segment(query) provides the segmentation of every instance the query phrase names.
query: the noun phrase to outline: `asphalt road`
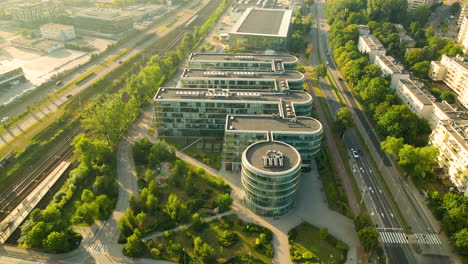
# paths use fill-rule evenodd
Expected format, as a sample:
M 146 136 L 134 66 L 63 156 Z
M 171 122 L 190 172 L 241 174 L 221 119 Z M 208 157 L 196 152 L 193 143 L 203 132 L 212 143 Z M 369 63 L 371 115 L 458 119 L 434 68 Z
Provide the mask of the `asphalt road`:
M 314 7 L 315 26 L 318 25 L 318 32 L 316 26 L 312 30 L 313 41 L 318 39 L 319 47 L 314 47 L 314 54 L 319 51 L 337 87 L 344 99 L 344 103 L 352 111 L 356 126 L 362 129 L 351 129 L 344 134 L 343 141 L 348 150 L 349 160 L 352 165 L 355 178 L 363 194 L 363 200 L 366 204 L 371 216 L 379 231 L 381 241 L 384 247 L 390 263 L 450 263 L 446 257 L 434 257 L 426 255 L 418 255 L 412 248 L 409 243 L 417 243 L 428 252 L 437 255 L 446 253 L 446 248 L 444 248 L 436 230 L 423 209 L 419 208 L 421 204 L 415 198 L 407 185 L 401 179 L 387 155 L 380 150 L 380 142 L 345 83 L 341 78 L 336 66 L 329 55 L 331 51 L 328 44 L 328 28 L 324 15 L 324 3 L 318 0 Z M 371 155 L 380 163 L 379 167 L 383 169 L 393 168 L 393 178 L 397 183 L 397 189 L 390 188 L 391 193 L 386 193 L 380 180 L 375 174 L 376 170 L 371 163 L 365 151 L 364 144 L 373 146 L 378 152 Z M 342 105 L 332 88 L 325 79 L 321 79 L 320 84 L 331 113 L 335 114 Z M 396 194 L 398 204 L 405 218 L 412 228 L 413 234 L 405 234 L 395 209 L 389 199 L 391 194 Z M 359 157 L 354 159 L 350 151 L 351 147 L 359 151 Z M 311 64 L 316 66 L 319 62 L 317 56 L 311 56 Z M 360 131 L 365 143 L 359 140 L 356 130 Z M 362 131 L 367 131 L 363 135 Z

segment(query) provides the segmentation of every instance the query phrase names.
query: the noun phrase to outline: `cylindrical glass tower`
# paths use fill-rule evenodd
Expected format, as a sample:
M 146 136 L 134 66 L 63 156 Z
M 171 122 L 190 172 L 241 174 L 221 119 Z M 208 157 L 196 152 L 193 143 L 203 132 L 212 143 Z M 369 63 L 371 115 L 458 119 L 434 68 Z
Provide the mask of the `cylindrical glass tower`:
M 279 141 L 259 141 L 247 147 L 242 155 L 242 175 L 241 179 L 245 196 L 244 200 L 247 207 L 255 213 L 264 216 L 277 216 L 285 214 L 294 206 L 300 173 L 301 165 L 301 157 L 298 151 L 290 145 Z

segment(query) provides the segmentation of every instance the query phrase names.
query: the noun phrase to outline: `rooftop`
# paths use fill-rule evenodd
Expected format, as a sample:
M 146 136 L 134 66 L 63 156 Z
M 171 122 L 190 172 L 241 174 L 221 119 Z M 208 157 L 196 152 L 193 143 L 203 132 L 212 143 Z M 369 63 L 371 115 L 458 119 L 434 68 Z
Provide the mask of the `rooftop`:
M 114 20 L 118 18 L 129 17 L 128 13 L 119 10 L 107 8 L 89 8 L 75 15 L 75 17 L 90 18 L 95 18 L 103 20 L 110 20 L 110 21 Z
M 440 121 L 447 131 L 449 133 L 458 141 L 459 145 L 467 150 L 468 150 L 468 120 L 459 118 L 458 119 L 446 120 L 442 120 Z
M 437 99 L 433 96 L 432 96 L 423 83 L 417 80 L 413 79 L 400 79 L 399 81 L 406 87 L 408 91 L 409 91 L 418 98 L 419 101 L 425 105 L 432 105 L 432 103 Z
M 443 102 L 435 102 L 433 103 L 435 108 L 437 108 L 447 116 L 447 118 L 451 119 L 455 119 L 468 120 L 468 113 L 464 112 L 466 111 L 461 111 L 457 109 L 453 106 L 449 104 L 445 101 L 441 101 Z
M 454 56 L 449 56 L 444 54 L 443 56 L 445 56 L 449 58 L 455 62 L 459 65 L 463 67 L 468 70 L 468 58 L 460 55 Z
M 373 35 L 361 35 L 360 37 L 369 48 L 373 50 L 385 50 L 384 46 L 382 44 L 378 38 Z
M 322 130 L 322 124 L 316 119 L 309 117 L 298 116 L 293 119 L 281 118 L 268 115 L 228 115 L 226 123 L 226 131 L 253 131 L 262 132 L 260 131 L 269 132 L 267 131 L 276 132 L 287 132 L 307 134 L 315 134 Z
M 385 66 L 391 70 L 393 74 L 398 73 L 404 74 L 406 73 L 407 74 L 408 72 L 401 63 L 398 62 L 394 57 L 386 55 L 377 55 L 376 58 L 376 62 L 379 61 L 381 61 Z
M 74 27 L 69 25 L 58 24 L 48 23 L 50 24 L 45 24 L 41 26 L 41 28 L 45 28 L 58 30 L 62 30 L 72 28 Z
M 198 78 L 221 79 L 233 78 L 240 79 L 255 79 L 278 80 L 300 80 L 304 78 L 304 76 L 302 73 L 295 71 L 273 72 L 252 71 L 240 70 L 216 70 L 194 69 L 185 69 L 182 74 L 182 78 Z
M 311 94 L 301 91 L 290 91 L 287 95 L 286 93 L 270 92 L 266 90 L 233 89 L 207 89 L 199 88 L 201 89 L 181 88 L 168 88 L 164 87 L 159 89 L 154 98 L 154 100 L 167 100 L 210 101 L 225 100 L 234 101 L 246 101 L 269 102 L 279 102 L 280 98 L 284 102 L 295 102 L 304 103 L 312 100 Z
M 235 24 L 230 33 L 245 34 L 262 35 L 282 37 L 287 37 L 291 21 L 292 15 L 292 10 L 278 9 L 266 9 L 248 8 L 244 13 L 236 24 Z M 266 20 L 269 23 L 265 23 Z
M 283 142 L 275 141 L 260 141 L 253 144 L 246 148 L 243 155 L 246 161 L 252 166 L 261 171 L 268 172 L 278 173 L 285 172 L 289 170 L 297 168 L 300 166 L 301 158 L 299 152 L 295 148 L 290 145 Z M 276 154 L 278 156 L 282 156 L 282 166 L 279 165 L 275 166 L 264 166 L 264 158 L 268 155 Z
M 298 60 L 296 56 L 285 54 L 284 55 L 278 54 L 273 55 L 255 54 L 230 54 L 208 53 L 192 53 L 190 56 L 190 60 L 209 61 L 228 61 L 226 60 L 233 61 L 252 61 L 267 62 L 271 63 L 272 60 L 276 59 L 280 59 L 284 62 L 297 62 Z

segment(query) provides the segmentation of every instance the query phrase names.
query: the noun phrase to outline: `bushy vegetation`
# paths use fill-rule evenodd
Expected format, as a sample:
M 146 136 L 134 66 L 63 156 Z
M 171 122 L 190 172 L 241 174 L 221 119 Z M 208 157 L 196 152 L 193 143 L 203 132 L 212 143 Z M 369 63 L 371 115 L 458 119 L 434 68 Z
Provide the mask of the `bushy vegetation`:
M 309 31 L 310 33 L 313 17 L 311 13 L 306 14 L 305 12 L 309 11 L 309 8 L 304 9 L 299 7 L 296 12 L 295 17 L 293 21 L 293 30 L 291 37 L 291 51 L 298 53 L 303 50 L 307 47 L 308 39 L 306 37 Z
M 363 212 L 358 216 L 354 220 L 355 228 L 358 234 L 359 239 L 365 250 L 369 252 L 371 251 L 375 251 L 379 257 L 380 263 L 385 263 L 385 259 L 383 250 L 379 243 L 379 237 L 378 232 L 376 228 L 372 223 L 370 216 L 367 212 Z
M 271 259 L 273 255 L 273 247 L 271 241 L 272 236 L 270 230 L 251 223 L 246 223 L 241 220 L 235 215 L 228 215 L 205 224 L 206 225 L 202 232 L 195 231 L 193 224 L 191 228 L 182 228 L 182 230 L 177 232 L 166 232 L 163 237 L 157 238 L 147 242 L 146 254 L 143 256 L 149 256 L 156 259 L 162 259 L 176 262 L 195 263 L 250 263 L 254 264 L 267 263 L 271 263 Z
M 334 263 L 336 264 L 345 262 L 348 249 L 348 245 L 343 242 L 338 240 L 329 234 L 327 228 L 318 229 L 310 224 L 305 222 L 288 232 L 288 239 L 291 247 L 290 250 L 290 254 L 291 260 L 295 263 Z
M 468 257 L 468 197 L 450 192 L 443 195 L 437 192 L 434 192 L 429 195 L 429 207 L 437 218 L 442 222 L 443 228 L 447 233 L 452 244 L 457 251 L 459 253 L 465 257 Z

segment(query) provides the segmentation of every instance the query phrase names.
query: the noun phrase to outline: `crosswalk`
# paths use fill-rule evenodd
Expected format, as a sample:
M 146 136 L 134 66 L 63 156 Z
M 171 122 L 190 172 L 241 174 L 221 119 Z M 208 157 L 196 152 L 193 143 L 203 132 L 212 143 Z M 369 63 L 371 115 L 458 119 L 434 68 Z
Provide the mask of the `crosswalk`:
M 94 243 L 89 247 L 87 248 L 88 252 L 92 253 L 101 254 L 107 254 L 108 252 L 108 247 L 107 245 L 103 245 L 100 243 Z
M 379 234 L 381 241 L 386 244 L 406 244 L 410 243 L 425 244 L 431 244 L 433 245 L 442 244 L 437 234 L 424 234 L 420 233 L 414 234 L 406 234 L 402 232 L 380 231 Z

